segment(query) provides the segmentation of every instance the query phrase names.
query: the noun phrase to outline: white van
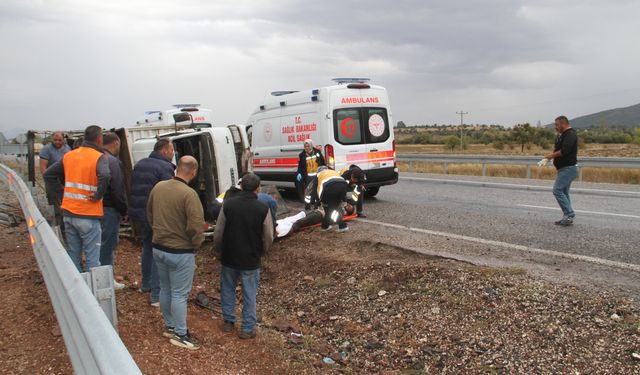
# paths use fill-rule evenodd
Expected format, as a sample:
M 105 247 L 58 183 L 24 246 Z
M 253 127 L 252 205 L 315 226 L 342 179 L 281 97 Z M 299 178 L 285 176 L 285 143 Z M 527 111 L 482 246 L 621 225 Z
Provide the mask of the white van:
M 343 78 L 334 80 L 336 85 L 301 91 L 279 91 L 267 96 L 250 117 L 246 126 L 250 136 L 253 155 L 251 165 L 253 170 L 265 183 L 283 187 L 298 187 L 295 178 L 298 162 L 298 155 L 302 151 L 304 140 L 311 138 L 316 146 L 321 146 L 328 167 L 339 170 L 352 164 L 359 166 L 367 175 L 367 197 L 376 195 L 380 186 L 394 184 L 398 181 L 398 170 L 395 160 L 395 143 L 392 123 L 392 114 L 386 89 L 380 86 L 370 85 L 368 79 Z
M 224 126 L 183 130 L 173 133 L 161 134 L 156 137 L 136 139 L 131 146 L 131 151 L 129 155 L 131 168 L 140 160 L 149 156 L 155 144 L 159 138 L 167 138 L 171 140 L 174 146 L 175 152 L 173 163 L 177 165 L 177 160 L 181 157 L 187 155 L 193 156 L 199 162 L 199 169 L 197 177 L 188 184 L 198 193 L 206 214 L 209 206 L 219 194 L 236 185 L 240 176 L 245 170 L 242 156 L 248 151 L 248 145 L 242 137 L 237 125 Z M 121 160 L 126 159 L 126 148 L 121 148 Z M 214 221 L 214 217 L 205 217 L 209 221 Z M 133 129 L 125 129 L 129 132 Z

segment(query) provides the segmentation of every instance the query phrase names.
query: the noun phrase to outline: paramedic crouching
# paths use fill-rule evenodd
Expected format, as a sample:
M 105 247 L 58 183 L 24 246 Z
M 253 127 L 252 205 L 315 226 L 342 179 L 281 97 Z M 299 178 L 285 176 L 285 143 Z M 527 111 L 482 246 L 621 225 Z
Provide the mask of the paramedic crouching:
M 348 226 L 343 220 L 343 212 L 342 205 L 346 200 L 346 195 L 348 187 L 348 183 L 337 171 L 329 169 L 325 166 L 320 166 L 316 177 L 310 182 L 306 189 L 305 204 L 312 204 L 316 205 L 318 202 L 322 203 L 324 214 L 321 226 L 324 231 L 331 230 L 332 223 L 336 223 L 339 226 L 337 232 L 344 232 L 348 231 Z

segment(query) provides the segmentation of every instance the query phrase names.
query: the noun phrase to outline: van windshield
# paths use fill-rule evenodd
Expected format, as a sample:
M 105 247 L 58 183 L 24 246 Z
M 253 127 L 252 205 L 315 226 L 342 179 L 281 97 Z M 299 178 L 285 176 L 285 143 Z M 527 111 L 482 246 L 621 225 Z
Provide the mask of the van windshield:
M 334 137 L 337 142 L 344 145 L 352 145 L 384 142 L 389 138 L 390 133 L 386 108 L 381 108 L 366 107 L 362 108 L 343 108 L 334 110 L 333 116 L 334 122 Z

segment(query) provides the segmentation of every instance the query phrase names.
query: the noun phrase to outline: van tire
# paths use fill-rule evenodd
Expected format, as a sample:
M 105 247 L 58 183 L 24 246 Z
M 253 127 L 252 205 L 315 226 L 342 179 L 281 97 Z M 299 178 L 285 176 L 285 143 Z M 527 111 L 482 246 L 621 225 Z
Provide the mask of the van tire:
M 380 187 L 378 186 L 374 186 L 376 187 L 367 187 L 364 193 L 366 198 L 371 198 L 377 195 L 379 191 Z

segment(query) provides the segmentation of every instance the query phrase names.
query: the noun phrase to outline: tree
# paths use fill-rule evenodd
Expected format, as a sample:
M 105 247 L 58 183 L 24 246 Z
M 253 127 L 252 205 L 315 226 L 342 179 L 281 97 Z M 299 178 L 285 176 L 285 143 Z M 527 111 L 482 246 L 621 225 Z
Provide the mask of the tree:
M 446 149 L 451 150 L 452 153 L 455 148 L 455 147 L 459 145 L 460 143 L 460 138 L 456 136 L 452 135 L 451 135 L 446 138 L 445 137 L 445 142 L 444 142 Z
M 528 122 L 524 124 L 519 124 L 514 127 L 512 134 L 514 141 L 521 145 L 521 152 L 524 152 L 525 145 L 529 146 L 533 140 L 534 136 L 534 130 Z
M 406 126 L 404 122 L 402 121 L 398 121 L 396 127 L 397 128 L 406 128 Z

